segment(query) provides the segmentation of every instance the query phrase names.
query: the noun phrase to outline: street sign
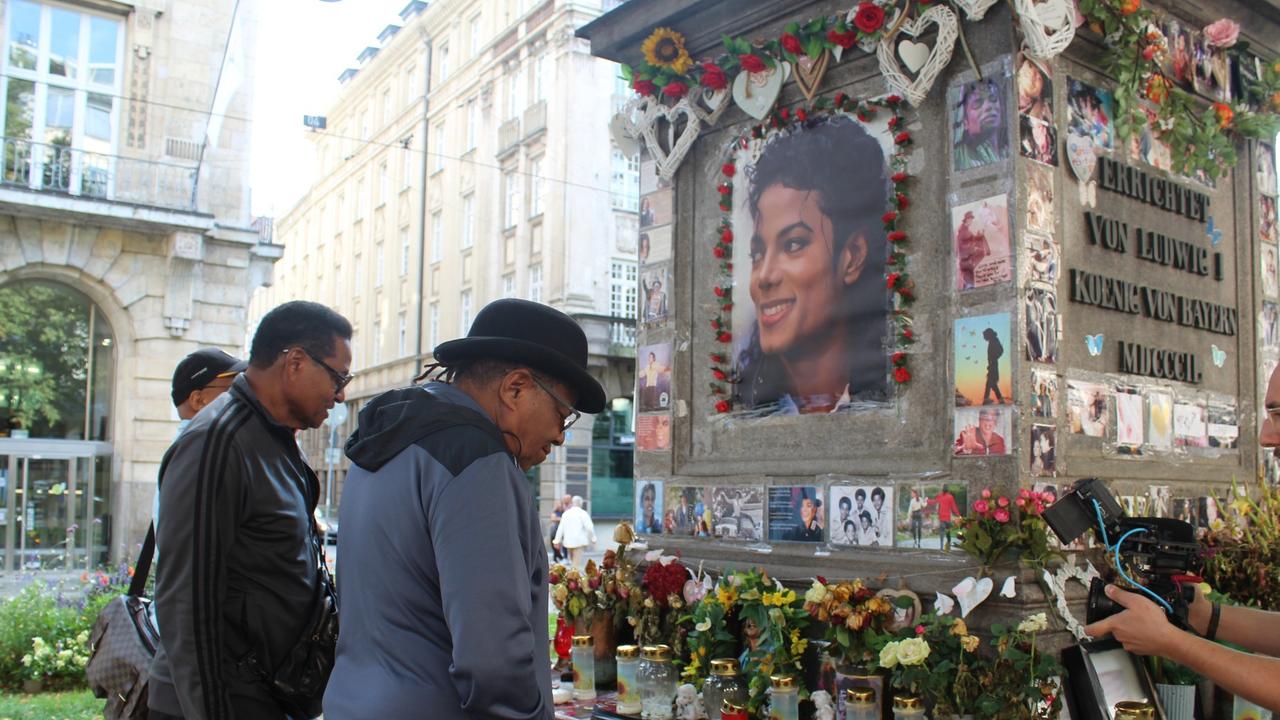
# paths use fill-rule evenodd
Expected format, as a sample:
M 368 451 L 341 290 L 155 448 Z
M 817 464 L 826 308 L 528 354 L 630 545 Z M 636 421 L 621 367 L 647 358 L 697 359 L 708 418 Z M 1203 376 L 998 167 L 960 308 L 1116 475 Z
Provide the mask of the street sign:
M 327 427 L 335 428 L 343 424 L 347 419 L 349 414 L 349 410 L 345 403 L 337 403 L 329 412 L 324 422 Z
M 325 116 L 311 116 L 303 115 L 304 126 L 312 129 L 319 130 L 326 129 L 327 124 L 327 120 Z

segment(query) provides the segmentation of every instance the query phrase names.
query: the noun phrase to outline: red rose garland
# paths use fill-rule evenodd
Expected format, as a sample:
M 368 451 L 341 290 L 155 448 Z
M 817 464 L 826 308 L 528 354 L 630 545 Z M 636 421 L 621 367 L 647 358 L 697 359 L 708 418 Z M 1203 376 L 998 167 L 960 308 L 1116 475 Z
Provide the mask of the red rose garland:
M 910 179 L 906 166 L 911 137 L 908 132 L 899 130 L 894 137 L 894 152 L 890 159 L 892 193 L 889 200 L 892 208 L 882 215 L 890 252 L 886 265 L 885 287 L 895 293 L 895 351 L 892 356 L 892 378 L 898 385 L 906 385 L 912 378 L 905 348 L 914 343 L 911 315 L 906 308 L 915 300 L 915 284 L 907 272 L 907 233 L 900 227 L 903 214 L 910 205 L 906 186 Z M 736 144 L 743 149 L 749 147 L 750 141 L 764 138 L 769 130 L 803 124 L 813 118 L 836 113 L 850 114 L 867 123 L 880 109 L 893 113 L 888 122 L 890 130 L 897 130 L 905 124 L 901 113 L 902 99 L 895 95 L 873 100 L 854 100 L 841 91 L 830 101 L 820 97 L 808 109 L 800 108 L 794 111 L 784 108 L 773 111 L 763 123 L 751 127 Z M 722 217 L 716 227 L 712 254 L 719 262 L 720 280 L 712 286 L 718 309 L 710 324 L 718 342 L 727 346 L 732 342 L 731 313 L 733 305 L 732 266 L 732 212 L 733 182 L 738 170 L 732 160 L 723 164 L 717 190 Z M 710 353 L 711 390 L 715 411 L 724 414 L 732 411 L 732 395 L 728 386 L 735 381 L 730 356 L 727 350 Z

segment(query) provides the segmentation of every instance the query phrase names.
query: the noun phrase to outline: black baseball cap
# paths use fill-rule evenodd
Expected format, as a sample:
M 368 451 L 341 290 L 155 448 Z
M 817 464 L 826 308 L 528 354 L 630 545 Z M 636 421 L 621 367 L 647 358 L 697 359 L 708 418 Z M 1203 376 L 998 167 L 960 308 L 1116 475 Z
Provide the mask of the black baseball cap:
M 203 348 L 186 356 L 176 367 L 172 382 L 172 397 L 175 407 L 181 405 L 194 391 L 202 389 L 219 377 L 238 374 L 247 368 L 247 362 L 234 357 L 217 348 Z

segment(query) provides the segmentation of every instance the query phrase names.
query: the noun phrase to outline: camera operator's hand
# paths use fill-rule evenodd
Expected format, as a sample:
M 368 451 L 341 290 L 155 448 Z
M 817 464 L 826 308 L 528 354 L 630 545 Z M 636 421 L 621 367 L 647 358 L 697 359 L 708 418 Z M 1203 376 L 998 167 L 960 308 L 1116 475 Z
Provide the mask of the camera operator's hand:
M 1139 594 L 1125 591 L 1113 585 L 1107 585 L 1105 592 L 1108 598 L 1126 609 L 1085 627 L 1085 633 L 1095 638 L 1110 634 L 1130 652 L 1141 655 L 1165 655 L 1179 630 L 1169 623 L 1164 611 L 1151 600 Z

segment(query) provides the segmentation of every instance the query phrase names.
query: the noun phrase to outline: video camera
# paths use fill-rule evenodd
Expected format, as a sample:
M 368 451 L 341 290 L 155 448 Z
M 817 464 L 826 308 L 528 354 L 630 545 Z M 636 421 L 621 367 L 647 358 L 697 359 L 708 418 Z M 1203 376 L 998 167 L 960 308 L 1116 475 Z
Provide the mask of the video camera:
M 1044 511 L 1044 518 L 1063 544 L 1071 544 L 1091 528 L 1112 556 L 1119 575 L 1139 592 L 1158 602 L 1176 626 L 1189 630 L 1188 610 L 1195 597 L 1195 587 L 1201 567 L 1199 546 L 1196 540 L 1194 527 L 1186 522 L 1170 518 L 1143 517 L 1131 518 L 1125 515 L 1120 505 L 1098 478 L 1085 478 L 1077 482 L 1069 492 Z M 1094 578 L 1089 588 L 1086 621 L 1092 623 L 1119 612 L 1123 609 L 1104 594 L 1106 580 Z

